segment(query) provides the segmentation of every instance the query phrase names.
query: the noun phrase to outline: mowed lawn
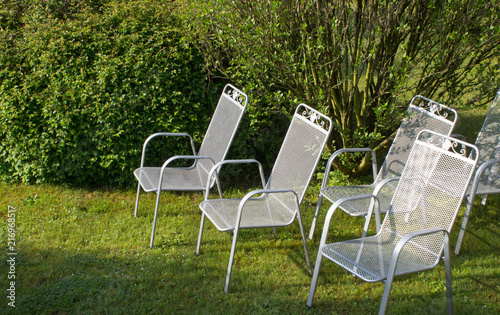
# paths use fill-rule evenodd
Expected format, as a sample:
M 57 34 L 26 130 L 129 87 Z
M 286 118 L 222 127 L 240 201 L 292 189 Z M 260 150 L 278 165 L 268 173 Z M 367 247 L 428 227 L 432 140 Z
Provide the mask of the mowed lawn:
M 164 193 L 162 199 L 154 249 L 149 249 L 155 199 L 155 194 L 142 194 L 138 217 L 134 218 L 135 190 L 98 189 L 94 190 L 58 185 L 0 184 L 0 204 L 2 245 L 0 283 L 3 294 L 0 304 L 0 314 L 275 314 L 372 314 L 378 312 L 384 285 L 365 283 L 329 261 L 323 262 L 313 308 L 308 311 L 306 304 L 311 278 L 307 271 L 298 223 L 277 230 L 278 238 L 274 237 L 271 229 L 245 230 L 240 234 L 229 294 L 224 294 L 223 290 L 232 237 L 227 233 L 220 233 L 207 219 L 201 255 L 195 253 L 201 215 L 198 206 L 203 199 L 202 193 Z M 486 206 L 480 206 L 480 196 L 476 199 L 461 253 L 452 257 L 454 310 L 456 314 L 500 314 L 500 229 L 498 224 L 500 196 L 491 195 Z M 446 308 L 444 266 L 442 262 L 433 270 L 396 278 L 388 308 L 388 314 L 443 314 Z M 363 219 L 349 217 L 338 211 L 332 224 L 330 240 L 344 240 L 360 237 Z M 306 231 L 310 227 L 320 185 L 316 180 L 311 186 L 302 207 Z M 315 262 L 323 220 L 322 216 L 314 239 L 309 244 L 311 260 Z M 450 239 L 454 248 L 464 210 L 462 207 Z M 230 187 L 227 197 L 242 197 L 247 190 Z M 330 205 L 325 202 L 322 215 Z

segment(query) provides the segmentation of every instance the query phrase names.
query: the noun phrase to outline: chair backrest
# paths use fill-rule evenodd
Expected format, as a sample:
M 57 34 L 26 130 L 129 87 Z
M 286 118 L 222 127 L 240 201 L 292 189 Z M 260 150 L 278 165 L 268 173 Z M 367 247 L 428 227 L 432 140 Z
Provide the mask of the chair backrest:
M 380 230 L 385 240 L 397 241 L 406 234 L 414 231 L 435 228 L 442 228 L 450 232 L 473 173 L 478 159 L 478 152 L 476 146 L 427 130 L 420 132 L 415 141 L 393 197 L 392 201 Z M 438 259 L 443 248 L 443 235 L 438 233 L 414 238 L 401 255 L 409 254 L 414 255 L 431 264 Z
M 202 143 L 199 150 L 198 155 L 211 157 L 215 163 L 222 161 L 225 157 L 228 151 L 244 113 L 248 100 L 247 95 L 228 83 L 224 88 Z M 199 160 L 197 166 L 201 174 L 208 176 L 208 173 L 214 164 L 210 161 L 206 160 Z M 202 181 L 205 182 L 206 176 Z
M 497 106 L 500 101 L 500 88 L 495 97 L 488 113 L 481 129 L 476 139 L 475 144 L 479 150 L 479 157 L 478 164 L 481 164 L 491 159 L 496 159 L 500 158 L 500 106 Z
M 500 159 L 500 106 L 497 105 L 500 101 L 500 90 L 499 88 L 480 131 L 476 139 L 475 144 L 479 151 L 479 155 L 478 166 L 490 160 L 496 159 Z M 494 163 L 483 170 L 478 184 L 476 193 L 480 194 L 497 193 L 500 189 L 500 167 L 498 163 Z
M 457 120 L 457 114 L 455 110 L 451 108 L 419 95 L 415 95 L 412 99 L 407 111 L 408 116 L 404 118 L 399 128 L 391 146 L 381 167 L 375 182 L 377 183 L 386 178 L 395 177 L 399 177 L 402 172 L 409 154 L 417 135 L 423 130 L 431 130 L 444 135 L 450 135 Z
M 314 173 L 318 162 L 322 155 L 323 150 L 330 133 L 332 123 L 330 118 L 322 114 L 310 107 L 304 104 L 300 104 L 296 109 L 269 178 L 266 187 L 270 189 L 291 189 L 296 192 L 301 202 Z

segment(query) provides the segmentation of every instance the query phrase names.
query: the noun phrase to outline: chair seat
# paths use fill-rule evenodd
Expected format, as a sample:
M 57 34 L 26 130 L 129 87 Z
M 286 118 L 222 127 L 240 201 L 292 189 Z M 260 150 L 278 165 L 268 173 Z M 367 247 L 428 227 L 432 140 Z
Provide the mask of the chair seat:
M 328 244 L 322 247 L 321 251 L 323 256 L 333 261 L 360 278 L 368 282 L 377 282 L 386 280 L 393 252 L 395 247 L 402 236 L 386 233 L 382 233 L 377 235 L 343 242 Z M 438 254 L 428 250 L 415 243 L 410 241 L 402 250 L 398 262 L 395 275 L 401 275 L 431 269 L 438 263 Z
M 332 203 L 342 198 L 367 194 L 372 194 L 375 187 L 374 185 L 361 185 L 359 186 L 339 186 L 325 187 L 321 189 L 321 194 Z M 351 216 L 363 216 L 367 214 L 370 205 L 371 199 L 368 198 L 345 202 L 338 208 L 340 208 Z M 392 197 L 393 197 L 394 187 L 383 187 L 378 195 L 380 206 L 380 212 L 385 214 L 389 207 Z
M 206 179 L 207 175 L 202 176 L 197 168 L 190 169 L 182 168 L 166 168 L 163 177 L 161 190 L 182 191 L 189 190 L 198 191 L 205 190 L 206 186 Z M 135 170 L 134 174 L 144 191 L 149 192 L 157 191 L 160 177 L 161 167 L 143 167 Z
M 294 221 L 295 215 L 295 209 L 286 205 L 294 206 L 294 200 L 283 200 L 279 199 L 273 194 L 269 194 L 267 198 L 253 198 L 248 200 L 245 204 L 243 209 L 240 228 L 270 227 L 285 226 L 289 225 Z M 234 230 L 235 228 L 239 205 L 242 199 L 210 199 L 204 201 L 200 204 L 200 208 L 204 213 L 216 227 L 219 231 L 227 231 Z

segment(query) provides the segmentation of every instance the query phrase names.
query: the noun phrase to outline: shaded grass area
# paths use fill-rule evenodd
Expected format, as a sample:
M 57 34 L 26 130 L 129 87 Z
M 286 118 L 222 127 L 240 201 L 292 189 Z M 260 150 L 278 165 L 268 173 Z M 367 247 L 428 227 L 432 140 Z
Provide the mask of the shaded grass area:
M 278 239 L 274 238 L 271 229 L 247 230 L 241 233 L 229 295 L 223 293 L 223 288 L 231 240 L 227 233 L 220 233 L 208 222 L 206 226 L 201 256 L 195 255 L 200 216 L 198 205 L 203 198 L 201 193 L 166 193 L 163 197 L 154 248 L 148 249 L 155 198 L 154 194 L 143 195 L 138 218 L 133 217 L 135 191 L 93 191 L 44 185 L 32 186 L 2 184 L 0 210 L 3 218 L 2 239 L 6 242 L 6 221 L 8 205 L 16 208 L 16 309 L 9 307 L 6 297 L 0 305 L 0 313 L 82 314 L 95 313 L 118 314 L 166 313 L 179 314 L 224 313 L 334 314 L 377 313 L 384 285 L 365 283 L 328 261 L 324 261 L 313 308 L 308 311 L 305 305 L 311 279 L 307 272 L 299 231 L 297 224 L 278 230 Z M 500 274 L 498 210 L 500 198 L 490 195 L 487 208 L 476 205 L 460 256 L 452 257 L 455 313 L 494 314 L 500 312 L 498 303 Z M 441 313 L 445 311 L 444 267 L 442 263 L 434 270 L 398 278 L 394 285 L 388 313 L 400 314 L 407 313 L 418 314 Z M 332 239 L 339 240 L 360 237 L 363 222 L 339 213 L 333 227 Z M 316 187 L 308 195 L 303 207 L 306 230 L 310 225 L 317 195 Z M 0 274 L 0 282 L 6 290 L 8 272 L 7 255 L 4 250 Z M 315 262 L 319 237 L 318 231 L 314 240 L 309 242 L 311 258 Z M 452 234 L 452 241 L 457 238 L 458 222 Z M 232 190 L 230 196 L 243 195 L 242 191 Z
M 0 287 L 4 293 L 0 301 L 0 314 L 221 314 L 377 314 L 384 287 L 381 283 L 365 283 L 329 261 L 324 261 L 313 308 L 309 310 L 305 306 L 311 279 L 306 267 L 298 225 L 278 229 L 278 239 L 273 238 L 272 229 L 244 230 L 240 235 L 229 295 L 223 292 L 232 236 L 217 231 L 210 222 L 206 222 L 201 256 L 194 255 L 201 216 L 197 205 L 204 199 L 201 193 L 164 193 L 162 198 L 154 248 L 148 248 L 152 225 L 155 194 L 142 194 L 138 218 L 134 218 L 135 191 L 93 190 L 47 185 L 0 184 L 0 213 L 2 220 L 0 231 L 3 247 L 0 266 Z M 487 207 L 480 206 L 480 196 L 476 200 L 460 256 L 452 256 L 454 305 L 456 314 L 500 314 L 500 308 L 500 230 L 498 222 L 500 196 L 489 196 Z M 388 314 L 442 314 L 446 310 L 444 268 L 441 262 L 434 270 L 396 278 L 389 303 Z M 15 308 L 10 307 L 6 296 L 9 280 L 7 215 L 9 206 L 16 209 Z M 331 241 L 360 237 L 363 221 L 337 210 L 331 229 Z M 486 110 L 467 111 L 456 131 L 473 142 L 482 123 Z M 310 188 L 302 207 L 306 231 L 310 228 L 319 190 L 317 181 Z M 321 216 L 315 237 L 309 244 L 311 260 L 315 262 L 323 220 Z M 452 231 L 451 239 L 454 246 L 464 211 L 463 207 Z M 242 197 L 246 191 L 232 187 L 226 197 Z M 323 216 L 330 205 L 324 202 Z M 338 176 L 338 180 L 345 181 L 345 176 Z

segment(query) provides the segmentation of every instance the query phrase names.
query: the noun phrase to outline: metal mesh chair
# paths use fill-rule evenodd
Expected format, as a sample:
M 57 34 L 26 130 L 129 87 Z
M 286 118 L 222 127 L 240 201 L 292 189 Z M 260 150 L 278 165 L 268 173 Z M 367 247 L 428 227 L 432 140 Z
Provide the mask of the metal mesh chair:
M 314 232 L 322 203 L 324 198 L 333 203 L 337 200 L 345 197 L 372 193 L 378 196 L 380 204 L 380 209 L 386 209 L 391 199 L 399 177 L 403 169 L 409 153 L 417 134 L 424 129 L 432 130 L 445 135 L 449 135 L 454 127 L 457 117 L 456 111 L 446 106 L 421 96 L 417 95 L 411 101 L 407 111 L 408 115 L 401 124 L 378 174 L 377 169 L 376 155 L 374 151 L 368 148 L 349 148 L 338 150 L 331 155 L 326 165 L 326 169 L 310 231 L 309 239 L 313 238 Z M 368 185 L 348 186 L 327 186 L 332 163 L 339 155 L 353 152 L 371 152 L 372 158 L 372 167 L 374 182 Z M 351 216 L 366 216 L 371 200 L 364 199 L 362 200 L 353 200 L 342 204 L 340 208 Z M 370 222 L 367 220 L 362 233 L 365 237 Z M 376 215 L 377 230 L 381 219 Z
M 478 168 L 475 173 L 473 182 L 470 185 L 466 195 L 468 196 L 465 212 L 454 253 L 459 255 L 462 242 L 464 237 L 467 224 L 470 217 L 470 213 L 472 208 L 474 199 L 476 195 L 483 195 L 482 205 L 486 204 L 486 197 L 490 194 L 496 194 L 500 193 L 500 179 L 499 175 L 500 159 L 500 106 L 498 106 L 500 99 L 500 88 L 495 97 L 481 129 L 476 139 L 475 144 L 479 150 Z
M 219 190 L 220 199 L 209 199 L 209 191 L 207 187 L 205 199 L 200 205 L 202 212 L 200 230 L 196 253 L 199 254 L 200 250 L 205 218 L 206 217 L 221 231 L 233 231 L 233 239 L 224 291 L 228 291 L 237 242 L 240 229 L 270 227 L 278 227 L 290 225 L 297 218 L 299 222 L 307 264 L 311 272 L 307 243 L 300 210 L 300 205 L 313 175 L 329 135 L 331 126 L 331 120 L 308 106 L 301 103 L 296 110 L 267 183 L 265 181 L 261 164 L 255 160 L 230 160 L 219 162 L 212 170 L 209 178 L 217 175 L 222 165 L 232 163 L 256 163 L 259 168 L 263 189 L 255 190 L 238 199 L 223 199 L 221 190 Z
M 213 166 L 225 158 L 245 110 L 248 99 L 247 95 L 230 84 L 225 86 L 198 153 L 197 154 L 192 137 L 185 133 L 156 133 L 147 138 L 143 146 L 140 168 L 135 170 L 134 174 L 138 181 L 137 195 L 134 216 L 137 216 L 138 207 L 141 188 L 146 192 L 156 192 L 157 196 L 150 246 L 153 246 L 155 230 L 157 220 L 161 191 L 204 191 L 207 187 L 208 173 Z M 171 137 L 189 137 L 193 154 L 173 156 L 166 160 L 161 167 L 145 167 L 146 147 L 152 139 L 160 136 Z M 193 160 L 193 164 L 189 167 L 172 167 L 172 162 L 180 160 Z M 208 185 L 214 185 L 213 180 Z
M 428 131 L 422 131 L 418 136 L 412 149 L 381 227 L 376 235 L 347 241 L 327 244 L 328 231 L 333 213 L 342 203 L 362 199 L 377 200 L 375 195 L 352 196 L 337 200 L 327 213 L 321 239 L 307 305 L 312 306 L 322 259 L 325 257 L 367 282 L 387 281 L 379 313 L 384 314 L 387 306 L 393 279 L 396 276 L 432 269 L 438 264 L 444 249 L 444 258 L 446 273 L 447 301 L 448 312 L 452 314 L 452 296 L 449 245 L 449 234 L 477 163 L 477 148 L 462 141 Z M 372 215 L 372 207 L 368 214 Z

